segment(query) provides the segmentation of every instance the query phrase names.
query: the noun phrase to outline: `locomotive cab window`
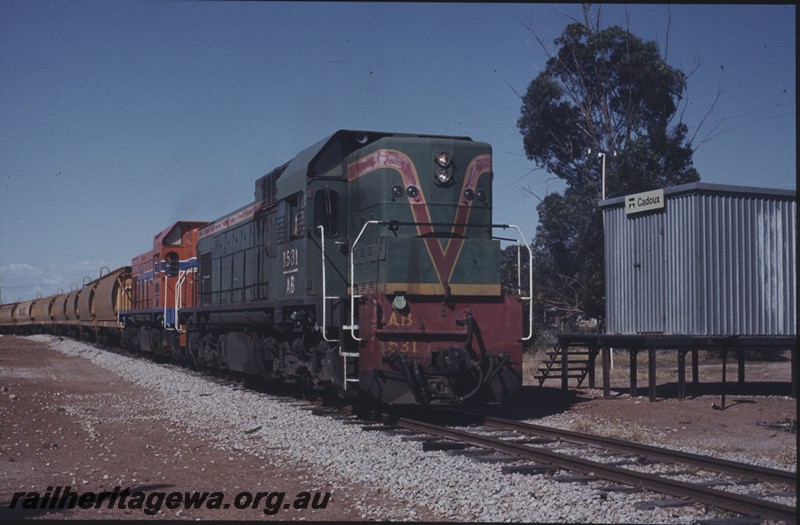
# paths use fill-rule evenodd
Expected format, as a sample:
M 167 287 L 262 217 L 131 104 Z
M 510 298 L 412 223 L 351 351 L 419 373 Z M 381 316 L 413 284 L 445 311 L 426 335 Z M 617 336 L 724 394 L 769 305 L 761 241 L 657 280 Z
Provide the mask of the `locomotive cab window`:
M 304 203 L 303 194 L 299 193 L 290 196 L 279 203 L 278 214 L 278 239 L 279 243 L 291 241 L 300 238 L 304 236 L 305 220 Z
M 289 224 L 289 236 L 290 240 L 294 240 L 303 236 L 304 218 L 303 200 L 300 193 L 289 200 L 290 211 L 289 216 L 290 223 Z
M 178 276 L 179 272 L 179 255 L 175 252 L 168 252 L 165 256 L 165 272 L 168 277 L 173 277 Z
M 165 236 L 163 242 L 165 246 L 180 246 L 182 243 L 182 233 L 183 235 L 182 226 L 178 224 Z
M 315 231 L 319 234 L 318 226 L 323 226 L 326 238 L 332 238 L 338 236 L 339 197 L 338 193 L 325 186 L 324 188 L 317 190 L 314 196 L 314 222 Z

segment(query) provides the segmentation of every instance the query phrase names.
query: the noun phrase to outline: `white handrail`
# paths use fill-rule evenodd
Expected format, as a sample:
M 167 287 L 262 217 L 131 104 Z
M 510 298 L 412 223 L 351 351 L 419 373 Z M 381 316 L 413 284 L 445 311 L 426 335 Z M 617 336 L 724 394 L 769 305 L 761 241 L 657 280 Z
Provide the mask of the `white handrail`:
M 316 227 L 320 230 L 322 267 L 322 335 L 324 340 L 328 342 L 339 342 L 339 339 L 331 339 L 327 337 L 327 313 L 326 304 L 328 299 L 338 299 L 337 296 L 327 296 L 326 274 L 325 239 L 323 225 Z M 360 382 L 358 378 L 347 378 L 347 357 L 359 358 L 359 353 L 355 352 L 343 352 L 340 344 L 339 353 L 343 359 L 343 389 L 347 391 L 347 385 L 352 382 L 356 383 Z M 351 299 L 351 326 L 344 329 L 350 328 L 352 337 L 360 341 L 355 335 L 354 320 L 353 312 L 354 306 L 354 299 Z M 353 277 L 353 268 L 351 259 L 351 282 Z M 361 235 L 360 233 L 355 242 L 357 242 Z
M 180 333 L 186 333 L 186 331 L 180 329 L 179 317 L 178 316 L 180 307 L 182 303 L 183 287 L 185 283 L 188 272 L 188 270 L 179 271 L 178 280 L 176 284 L 175 299 L 175 310 L 174 330 Z
M 356 336 L 355 331 L 359 328 L 355 324 L 355 299 L 363 296 L 355 293 L 354 262 L 355 249 L 367 227 L 372 224 L 385 224 L 384 222 L 376 220 L 369 220 L 362 226 L 361 230 L 350 248 L 350 284 L 351 288 L 350 321 L 350 325 L 343 328 L 350 330 L 352 338 L 356 341 L 362 341 L 362 339 Z M 528 341 L 532 339 L 533 335 L 533 260 L 532 251 L 519 226 L 512 224 L 506 224 L 502 225 L 492 225 L 492 228 L 512 228 L 516 230 L 520 238 L 528 251 L 528 267 L 529 278 L 528 297 L 521 296 L 520 301 L 529 301 L 529 327 L 528 334 L 520 339 L 522 341 Z M 521 259 L 520 250 L 518 250 L 518 286 L 521 295 Z
M 327 335 L 327 311 L 326 304 L 328 299 L 337 299 L 337 296 L 327 296 L 326 277 L 326 267 L 325 244 L 325 239 L 324 226 L 320 225 L 316 227 L 320 230 L 321 248 L 322 272 L 322 337 L 327 342 L 338 342 L 338 339 L 330 339 Z
M 350 325 L 343 328 L 349 329 L 351 333 L 351 337 L 356 341 L 361 341 L 363 340 L 355 335 L 355 330 L 359 328 L 355 324 L 355 299 L 363 296 L 355 293 L 354 266 L 354 260 L 355 248 L 367 227 L 372 224 L 380 224 L 382 221 L 374 220 L 367 220 L 350 248 L 350 281 L 351 293 L 350 316 Z
M 164 307 L 162 323 L 164 330 L 170 330 L 167 326 L 167 294 L 168 276 L 166 272 L 164 274 L 164 283 L 162 289 L 164 300 Z
M 517 266 L 518 274 L 517 293 L 521 296 L 522 292 L 521 269 L 521 246 L 519 240 L 517 240 Z
M 519 226 L 511 224 L 512 225 L 503 225 L 502 228 L 512 228 L 516 229 L 518 233 L 529 253 L 529 284 L 528 297 L 520 297 L 520 300 L 525 301 L 529 301 L 529 331 L 527 336 L 521 338 L 521 341 L 528 341 L 532 339 L 533 335 L 533 275 L 532 270 L 533 264 L 532 251 L 525 238 Z M 520 251 L 518 248 L 518 285 L 521 289 L 521 275 L 520 264 L 521 260 L 520 255 Z

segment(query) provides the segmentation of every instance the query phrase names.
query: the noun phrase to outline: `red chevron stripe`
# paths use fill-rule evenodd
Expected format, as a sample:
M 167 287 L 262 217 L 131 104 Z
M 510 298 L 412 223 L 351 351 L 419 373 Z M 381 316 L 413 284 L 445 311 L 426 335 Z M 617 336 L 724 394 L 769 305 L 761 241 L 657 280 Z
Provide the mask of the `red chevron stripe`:
M 438 238 L 423 238 L 440 283 L 445 286 L 449 283 L 463 247 L 463 239 L 454 236 L 465 236 L 466 226 L 455 224 L 466 224 L 469 218 L 473 201 L 465 199 L 464 194 L 467 189 L 475 190 L 479 177 L 483 174 L 491 171 L 491 154 L 478 155 L 471 160 L 467 168 L 459 197 L 459 201 L 451 231 L 452 236 L 447 239 L 443 247 Z M 404 188 L 412 185 L 420 189 L 416 198 L 408 197 L 414 221 L 418 223 L 432 223 L 429 209 L 419 180 L 419 176 L 413 161 L 405 154 L 396 150 L 381 149 L 374 152 L 348 165 L 347 169 L 348 181 L 353 181 L 374 171 L 382 168 L 393 169 L 401 176 Z M 434 228 L 426 224 L 418 224 L 416 228 L 419 236 L 435 233 Z

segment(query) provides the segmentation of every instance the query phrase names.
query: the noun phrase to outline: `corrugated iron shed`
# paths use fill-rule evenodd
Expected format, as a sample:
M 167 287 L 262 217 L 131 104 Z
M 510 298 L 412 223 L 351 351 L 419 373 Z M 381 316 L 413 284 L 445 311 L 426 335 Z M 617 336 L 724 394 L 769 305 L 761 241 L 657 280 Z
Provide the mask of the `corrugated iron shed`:
M 626 213 L 626 197 L 608 199 L 599 203 L 604 215 L 607 334 L 650 334 L 727 336 L 732 335 L 796 335 L 796 191 L 695 183 L 664 189 L 664 207 L 642 213 Z

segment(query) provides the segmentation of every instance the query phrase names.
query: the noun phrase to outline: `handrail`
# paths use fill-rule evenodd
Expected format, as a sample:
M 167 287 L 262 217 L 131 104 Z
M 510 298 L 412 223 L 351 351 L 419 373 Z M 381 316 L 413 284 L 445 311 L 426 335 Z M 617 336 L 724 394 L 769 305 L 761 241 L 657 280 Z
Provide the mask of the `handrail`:
M 337 296 L 327 296 L 326 273 L 325 237 L 324 226 L 320 225 L 316 227 L 320 230 L 321 252 L 322 274 L 322 338 L 327 342 L 338 342 L 338 339 L 330 339 L 327 335 L 327 309 L 326 304 L 328 299 L 337 299 Z
M 327 342 L 339 342 L 339 339 L 331 339 L 327 337 L 327 308 L 326 304 L 328 299 L 338 299 L 338 296 L 328 296 L 327 293 L 325 243 L 324 229 L 323 225 L 316 226 L 320 230 L 321 248 L 322 276 L 322 337 Z M 338 345 L 339 350 L 339 354 L 343 359 L 343 389 L 347 391 L 347 386 L 349 382 L 359 383 L 359 378 L 347 378 L 347 357 L 359 358 L 359 352 L 346 352 L 342 350 L 342 345 Z M 354 310 L 354 304 L 355 294 L 351 295 L 351 324 L 342 328 L 351 330 L 351 335 L 355 340 L 360 341 L 355 335 Z M 351 253 L 351 289 L 353 285 L 352 280 L 354 274 L 352 260 L 352 250 Z M 356 243 L 359 239 L 364 230 L 362 227 L 362 231 L 356 239 Z
M 518 295 L 522 296 L 521 265 L 521 248 L 519 240 L 516 240 L 517 248 L 517 270 L 518 276 L 517 291 Z
M 381 224 L 385 221 L 371 220 L 367 220 L 350 248 L 350 285 L 351 289 L 350 320 L 350 325 L 343 328 L 349 329 L 351 333 L 351 337 L 356 341 L 361 342 L 363 340 L 355 335 L 355 330 L 359 327 L 355 325 L 355 299 L 363 296 L 355 293 L 354 266 L 354 260 L 355 248 L 362 236 L 368 226 L 372 224 Z
M 165 330 L 170 330 L 167 326 L 167 296 L 168 276 L 166 272 L 164 274 L 164 284 L 162 288 L 162 291 L 164 299 L 164 311 L 162 321 L 162 325 Z
M 355 247 L 360 240 L 367 227 L 372 224 L 378 224 L 392 228 L 403 225 L 417 226 L 422 225 L 431 226 L 442 225 L 446 223 L 431 223 L 400 221 L 388 221 L 370 220 L 365 222 L 350 249 L 350 285 L 351 289 L 350 306 L 350 325 L 343 328 L 350 330 L 352 338 L 356 341 L 362 341 L 354 332 L 359 327 L 355 325 L 355 299 L 363 296 L 355 293 L 354 262 Z M 529 301 L 529 327 L 528 334 L 520 339 L 520 341 L 530 341 L 533 335 L 533 260 L 532 251 L 520 227 L 513 224 L 490 224 L 491 229 L 515 229 L 528 251 L 528 272 L 529 284 L 527 297 L 521 296 L 520 301 Z M 520 296 L 522 292 L 521 275 L 521 250 L 518 249 L 518 289 Z M 459 226 L 472 227 L 488 227 L 484 224 L 458 224 Z
M 528 297 L 520 296 L 520 301 L 529 301 L 529 329 L 528 334 L 519 341 L 528 341 L 532 339 L 533 335 L 533 274 L 532 270 L 533 266 L 533 262 L 532 251 L 519 226 L 512 224 L 505 225 L 492 225 L 492 228 L 500 228 L 504 229 L 511 228 L 516 229 L 520 239 L 522 240 L 528 251 L 529 255 L 529 282 Z M 519 246 L 519 241 L 517 241 L 518 245 L 518 289 L 521 295 L 521 258 Z
M 179 333 L 186 333 L 186 330 L 181 330 L 179 320 L 179 311 L 182 302 L 183 288 L 188 274 L 188 270 L 180 270 L 179 273 L 175 291 L 175 301 L 174 330 Z

